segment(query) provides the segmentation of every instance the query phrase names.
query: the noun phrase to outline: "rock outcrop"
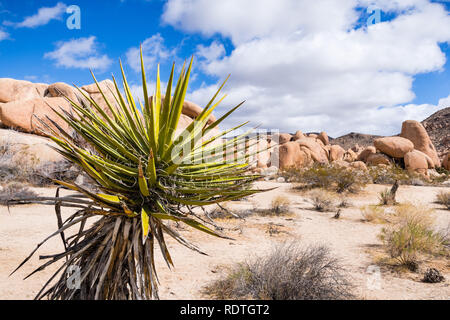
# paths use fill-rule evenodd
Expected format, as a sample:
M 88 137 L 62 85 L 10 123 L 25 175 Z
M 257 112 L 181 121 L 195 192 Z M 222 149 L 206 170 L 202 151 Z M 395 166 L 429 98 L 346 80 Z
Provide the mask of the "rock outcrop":
M 361 152 L 357 157 L 357 161 L 367 162 L 367 158 L 371 155 L 376 153 L 376 148 L 373 146 L 368 146 L 362 151 Z
M 404 158 L 405 166 L 408 171 L 419 173 L 423 175 L 428 176 L 428 169 L 434 167 L 434 164 L 432 160 L 429 156 L 422 152 L 417 150 L 413 150 L 409 152 L 404 156 Z
M 28 81 L 11 79 L 9 78 L 0 78 L 0 103 L 6 103 L 18 100 L 29 100 L 38 98 L 43 97 L 48 85 L 39 83 L 33 83 Z
M 308 153 L 301 149 L 299 144 L 295 141 L 291 141 L 283 144 L 279 145 L 278 149 L 279 165 L 279 169 L 285 169 L 293 167 L 297 168 L 301 168 L 307 166 L 312 161 Z
M 324 163 L 328 163 L 328 155 L 326 151 L 322 146 L 315 138 L 307 137 L 305 138 L 294 141 L 296 143 L 300 146 L 309 149 L 312 158 L 315 162 Z
M 443 159 L 442 165 L 446 170 L 450 170 L 450 152 L 446 154 Z
M 329 139 L 329 138 L 326 132 L 322 132 L 318 135 L 318 139 L 322 141 L 324 145 L 328 145 L 330 144 Z
M 300 139 L 305 138 L 305 136 L 301 130 L 297 130 L 299 131 L 296 131 L 292 139 L 293 140 L 295 141 Z
M 374 153 L 376 154 L 372 154 L 367 158 L 366 163 L 367 165 L 371 165 L 374 166 L 382 164 L 384 165 L 388 165 L 392 164 L 392 160 L 386 155 L 381 153 Z
M 23 133 L 7 129 L 0 129 L 0 147 L 3 153 L 7 152 L 13 155 L 11 160 L 15 161 L 14 157 L 21 158 L 26 158 L 30 161 L 34 162 L 36 165 L 51 162 L 58 162 L 63 160 L 63 156 L 53 149 L 50 146 L 56 147 L 56 144 L 46 138 L 31 134 Z
M 344 159 L 344 156 L 346 152 L 341 146 L 337 145 L 334 145 L 330 146 L 329 160 L 331 161 L 342 160 Z
M 438 153 L 439 157 L 443 158 L 450 150 L 450 104 L 447 107 L 438 111 L 423 121 L 421 122 L 428 134 Z
M 274 141 L 276 143 L 280 144 L 280 145 L 285 143 L 291 141 L 292 137 L 293 136 L 287 133 L 280 133 L 278 134 L 273 135 L 273 137 L 272 141 Z
M 403 122 L 400 136 L 409 140 L 414 144 L 414 149 L 418 150 L 424 153 L 430 157 L 436 167 L 440 167 L 440 161 L 436 150 L 427 132 L 421 123 L 417 121 L 412 120 L 408 120 Z
M 71 112 L 71 107 L 65 98 L 58 97 L 42 97 L 29 100 L 21 100 L 13 101 L 0 105 L 0 116 L 3 126 L 16 129 L 28 133 L 33 133 L 43 135 L 46 130 L 41 124 L 37 118 L 39 118 L 51 127 L 55 128 L 47 118 L 48 117 L 54 121 L 65 130 L 68 131 L 68 126 L 52 109 L 58 110 L 62 109 L 67 112 Z
M 403 158 L 406 154 L 414 149 L 414 144 L 409 140 L 405 138 L 399 137 L 386 137 L 382 138 L 374 139 L 374 144 L 375 148 L 381 152 L 394 158 Z

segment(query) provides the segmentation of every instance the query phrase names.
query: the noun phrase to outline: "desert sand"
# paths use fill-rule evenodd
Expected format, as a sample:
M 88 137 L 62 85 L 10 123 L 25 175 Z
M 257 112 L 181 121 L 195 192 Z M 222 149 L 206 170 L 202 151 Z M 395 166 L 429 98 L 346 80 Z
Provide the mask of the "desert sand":
M 207 255 L 201 255 L 186 248 L 169 238 L 168 243 L 175 265 L 175 269 L 169 270 L 162 259 L 161 255 L 157 251 L 157 261 L 161 299 L 209 299 L 202 292 L 202 288 L 208 283 L 221 277 L 231 265 L 269 252 L 278 243 L 285 241 L 298 241 L 303 245 L 324 244 L 330 247 L 335 256 L 339 258 L 349 274 L 354 285 L 354 293 L 358 299 L 450 299 L 450 261 L 440 261 L 439 268 L 447 280 L 437 284 L 429 284 L 421 282 L 422 274 L 398 272 L 386 267 L 381 267 L 381 279 L 380 286 L 367 286 L 373 276 L 369 271 L 375 263 L 376 252 L 381 250 L 381 242 L 377 237 L 382 225 L 363 222 L 359 206 L 378 203 L 378 192 L 388 187 L 380 185 L 368 185 L 360 194 L 347 197 L 352 206 L 341 210 L 341 219 L 333 219 L 334 212 L 317 212 L 312 210 L 312 206 L 301 192 L 295 191 L 290 183 L 258 182 L 257 188 L 278 188 L 271 191 L 255 195 L 244 200 L 232 202 L 228 206 L 235 211 L 256 208 L 269 208 L 272 199 L 281 194 L 290 200 L 290 215 L 278 217 L 250 216 L 244 220 L 234 219 L 223 219 L 216 222 L 224 228 L 224 233 L 234 240 L 213 237 L 185 227 L 179 229 L 183 236 L 201 248 Z M 54 209 L 50 206 L 30 205 L 7 207 L 0 207 L 0 299 L 32 299 L 58 266 L 52 266 L 23 281 L 23 278 L 40 265 L 38 255 L 54 253 L 63 250 L 61 239 L 57 236 L 53 238 L 39 250 L 37 255 L 13 276 L 8 276 L 35 247 L 40 242 L 57 229 Z M 397 199 L 400 203 L 405 202 L 421 203 L 436 209 L 435 212 L 437 228 L 446 228 L 450 223 L 450 213 L 434 202 L 436 194 L 440 191 L 449 188 L 435 187 L 401 186 L 397 194 Z M 41 195 L 54 195 L 55 188 L 33 188 Z M 68 216 L 74 210 L 64 209 L 64 215 Z M 277 231 L 270 234 L 269 229 Z M 421 265 L 433 262 L 427 261 Z

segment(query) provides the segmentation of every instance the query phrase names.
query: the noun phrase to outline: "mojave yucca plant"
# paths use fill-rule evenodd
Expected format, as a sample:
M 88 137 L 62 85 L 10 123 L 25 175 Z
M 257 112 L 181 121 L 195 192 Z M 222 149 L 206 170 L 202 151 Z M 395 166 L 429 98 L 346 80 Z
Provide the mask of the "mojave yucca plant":
M 80 104 L 67 98 L 73 108 L 73 113 L 54 110 L 84 141 L 83 145 L 78 143 L 54 121 L 47 117 L 46 121 L 40 120 L 52 139 L 58 146 L 57 150 L 67 159 L 78 166 L 94 181 L 99 192 L 95 192 L 69 181 L 56 181 L 59 185 L 77 192 L 72 195 L 53 198 L 36 198 L 36 202 L 55 205 L 59 229 L 42 242 L 16 270 L 24 264 L 46 240 L 60 234 L 66 251 L 55 255 L 39 257 L 49 260 L 30 275 L 58 261 L 63 263 L 35 298 L 64 299 L 147 299 L 158 298 L 154 248 L 157 243 L 169 268 L 174 264 L 166 245 L 165 236 L 170 236 L 185 246 L 200 252 L 198 248 L 187 241 L 166 222 L 176 221 L 212 235 L 224 237 L 211 228 L 194 212 L 194 208 L 244 197 L 262 191 L 251 189 L 251 183 L 260 177 L 249 173 L 248 152 L 236 152 L 236 146 L 248 145 L 247 133 L 228 139 L 222 139 L 225 135 L 241 126 L 211 136 L 211 131 L 238 108 L 240 104 L 212 123 L 208 124 L 210 115 L 224 97 L 216 102 L 217 97 L 225 82 L 194 121 L 187 126 L 179 135 L 175 134 L 182 111 L 192 65 L 192 58 L 187 68 L 184 64 L 174 89 L 174 66 L 172 70 L 163 99 L 158 65 L 155 94 L 149 99 L 145 69 L 141 51 L 141 66 L 144 103 L 136 104 L 131 92 L 121 63 L 123 92 L 119 87 L 114 77 L 115 90 L 109 90 L 116 101 L 109 101 L 94 76 L 94 80 L 107 105 L 106 111 L 82 91 L 77 89 L 89 103 Z M 67 273 L 79 269 L 78 290 L 67 284 Z M 66 221 L 62 221 L 60 209 L 64 206 L 79 208 Z M 75 225 L 79 229 L 68 237 L 64 232 Z

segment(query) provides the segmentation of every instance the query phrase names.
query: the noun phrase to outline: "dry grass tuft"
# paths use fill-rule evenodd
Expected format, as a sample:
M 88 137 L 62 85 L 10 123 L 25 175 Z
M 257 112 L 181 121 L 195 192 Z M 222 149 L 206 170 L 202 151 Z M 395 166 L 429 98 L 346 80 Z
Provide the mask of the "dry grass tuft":
M 388 205 L 389 203 L 390 197 L 391 199 L 391 194 L 389 189 L 386 189 L 380 192 L 379 193 L 379 197 L 378 195 L 379 200 L 379 204 L 382 205 Z
M 364 221 L 373 223 L 382 224 L 387 223 L 389 222 L 388 217 L 388 216 L 383 208 L 377 205 L 368 205 L 361 208 L 361 212 Z

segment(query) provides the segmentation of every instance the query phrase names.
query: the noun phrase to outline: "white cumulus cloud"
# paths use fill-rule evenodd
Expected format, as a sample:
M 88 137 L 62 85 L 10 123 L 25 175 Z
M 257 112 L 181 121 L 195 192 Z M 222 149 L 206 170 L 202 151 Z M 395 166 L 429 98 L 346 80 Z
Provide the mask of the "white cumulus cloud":
M 249 0 L 245 1 L 235 0 L 216 2 L 205 0 L 168 0 L 162 18 L 163 22 L 187 32 L 199 33 L 206 37 L 220 36 L 230 40 L 235 48 L 227 56 L 219 42 L 213 42 L 209 47 L 199 46 L 196 53 L 203 58 L 201 66 L 203 72 L 218 79 L 223 79 L 231 72 L 231 77 L 226 90 L 229 94 L 223 105 L 229 107 L 246 99 L 245 106 L 229 119 L 229 126 L 249 119 L 265 128 L 293 132 L 299 129 L 306 131 L 328 131 L 332 137 L 352 131 L 360 131 L 368 133 L 393 134 L 398 132 L 402 121 L 409 118 L 421 120 L 442 107 L 429 104 L 415 105 L 410 103 L 415 97 L 412 87 L 415 75 L 443 70 L 446 59 L 438 44 L 450 41 L 450 17 L 443 5 L 424 0 L 389 1 L 385 0 L 325 0 L 321 1 L 297 0 Z M 395 15 L 395 19 L 368 26 L 360 26 L 361 8 L 374 6 L 382 10 L 382 18 L 388 13 Z M 202 104 L 208 101 L 217 85 L 205 85 L 190 93 L 189 98 Z
M 39 9 L 37 13 L 31 16 L 27 17 L 21 22 L 16 23 L 12 22 L 5 22 L 5 24 L 20 28 L 36 28 L 36 27 L 48 24 L 52 20 L 61 20 L 64 13 L 67 7 L 65 3 L 59 2 L 53 7 L 43 7 Z
M 74 39 L 67 41 L 57 42 L 55 51 L 45 53 L 44 57 L 55 61 L 56 65 L 60 67 L 86 69 L 86 68 L 95 69 L 99 71 L 104 71 L 111 65 L 112 61 L 106 54 L 101 54 L 99 51 L 99 44 L 98 44 L 95 36 L 90 36 L 90 37 Z
M 9 34 L 7 32 L 0 29 L 0 41 L 4 40 L 9 38 Z
M 143 58 L 146 69 L 151 70 L 149 69 L 155 68 L 156 64 L 161 62 L 175 54 L 175 50 L 169 50 L 164 44 L 164 40 L 162 36 L 158 33 L 144 40 L 142 43 Z M 141 70 L 140 53 L 140 48 L 138 47 L 129 48 L 126 54 L 127 61 L 128 63 L 134 71 L 138 72 Z
M 220 58 L 225 54 L 225 50 L 224 45 L 216 41 L 213 41 L 209 46 L 199 45 L 197 46 L 197 50 L 196 55 L 199 57 L 206 59 L 207 61 L 211 61 Z

